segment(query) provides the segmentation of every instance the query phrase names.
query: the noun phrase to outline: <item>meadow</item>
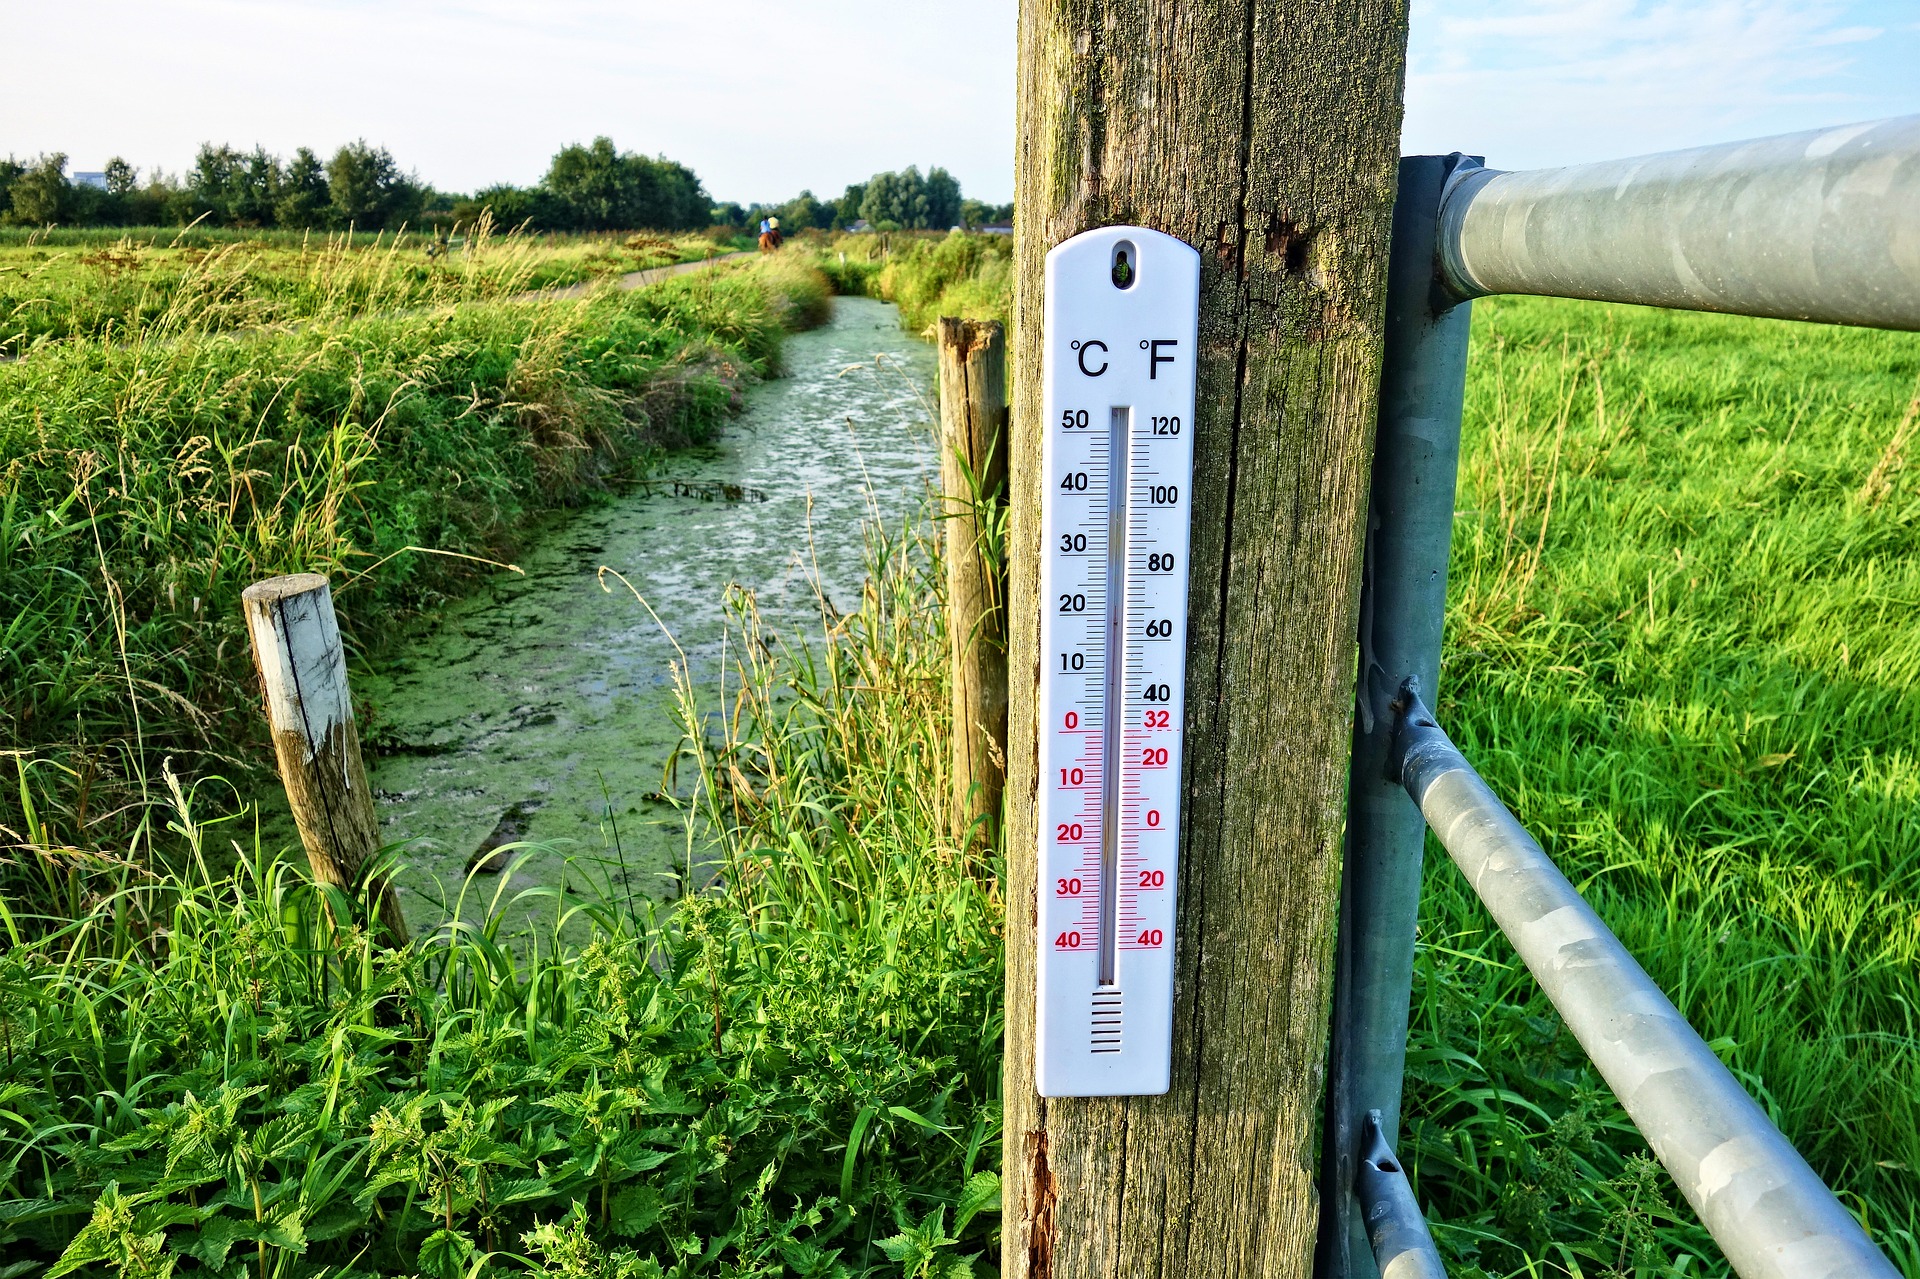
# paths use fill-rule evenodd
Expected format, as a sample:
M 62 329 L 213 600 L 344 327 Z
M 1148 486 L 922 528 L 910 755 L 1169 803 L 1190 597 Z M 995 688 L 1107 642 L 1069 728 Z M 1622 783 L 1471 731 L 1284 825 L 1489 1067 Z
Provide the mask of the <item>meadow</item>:
M 80 338 L 127 342 L 225 330 L 241 330 L 507 297 L 516 292 L 577 284 L 748 247 L 698 234 L 617 236 L 496 234 L 486 219 L 443 246 L 432 234 L 261 231 L 247 232 L 204 228 L 23 231 L 0 231 L 0 357 L 21 355 L 40 342 Z
M 549 921 L 535 935 L 503 936 L 496 904 L 468 894 L 459 917 L 403 954 L 385 954 L 245 815 L 248 697 L 232 596 L 251 577 L 298 566 L 367 576 L 340 600 L 363 645 L 387 610 L 424 607 L 464 581 L 444 557 L 391 553 L 411 544 L 500 558 L 532 514 L 629 473 L 667 421 L 711 431 L 743 378 L 776 369 L 779 332 L 826 302 L 813 262 L 843 291 L 893 297 L 914 330 L 947 309 L 1004 315 L 1008 247 L 984 237 L 896 237 L 890 254 L 857 237 L 796 246 L 784 265 L 564 304 L 505 303 L 134 348 L 73 341 L 0 371 L 0 444 L 6 458 L 0 613 L 11 627 L 0 681 L 18 765 L 0 957 L 0 1274 L 241 1275 L 541 1273 L 570 1276 L 994 1274 L 1001 990 L 999 856 L 953 849 L 941 832 L 946 654 L 936 549 L 920 529 L 870 531 L 870 589 L 808 641 L 764 633 L 747 598 L 735 599 L 737 669 L 724 707 L 682 690 L 683 767 L 697 777 L 687 814 L 725 866 L 672 904 L 613 902 L 588 859 L 533 898 Z M 1466 753 L 1907 1274 L 1920 1275 L 1920 1052 L 1911 1010 L 1920 976 L 1919 483 L 1913 463 L 1920 339 L 1897 335 L 1526 299 L 1477 302 L 1439 717 Z M 1725 1274 L 1725 1264 L 1441 850 L 1428 846 L 1402 1154 L 1455 1276 Z M 685 386 L 638 431 L 631 404 L 683 370 Z M 86 798 L 110 770 L 89 758 L 126 760 L 112 805 Z
M 1477 301 L 1438 718 L 1580 890 L 1908 1275 L 1920 1270 L 1920 836 L 1920 477 L 1912 466 L 1920 340 L 1911 335 L 1531 299 Z M 1528 1258 L 1603 1273 L 1725 1267 L 1443 852 L 1429 839 L 1403 1154 L 1460 1273 L 1518 1274 Z

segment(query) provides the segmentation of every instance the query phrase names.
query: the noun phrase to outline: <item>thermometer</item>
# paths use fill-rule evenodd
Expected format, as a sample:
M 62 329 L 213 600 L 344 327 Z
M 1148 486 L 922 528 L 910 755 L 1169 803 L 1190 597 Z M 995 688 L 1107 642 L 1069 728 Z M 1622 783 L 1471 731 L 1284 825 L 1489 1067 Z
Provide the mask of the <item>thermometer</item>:
M 1039 737 L 1040 793 L 1036 1087 L 1043 1097 L 1160 1094 L 1169 1089 L 1183 717 L 1199 256 L 1189 245 L 1155 230 L 1122 226 L 1087 231 L 1056 246 L 1046 257 L 1043 347 L 1044 414 Z

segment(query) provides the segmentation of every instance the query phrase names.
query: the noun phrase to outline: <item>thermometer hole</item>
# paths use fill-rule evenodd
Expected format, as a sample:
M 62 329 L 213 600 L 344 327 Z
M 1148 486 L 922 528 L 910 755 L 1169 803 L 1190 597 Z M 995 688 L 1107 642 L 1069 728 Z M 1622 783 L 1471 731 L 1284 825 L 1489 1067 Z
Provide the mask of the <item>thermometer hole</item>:
M 1131 288 L 1138 275 L 1138 251 L 1132 242 L 1123 240 L 1117 243 L 1114 247 L 1111 265 L 1111 278 L 1115 287 L 1123 290 Z

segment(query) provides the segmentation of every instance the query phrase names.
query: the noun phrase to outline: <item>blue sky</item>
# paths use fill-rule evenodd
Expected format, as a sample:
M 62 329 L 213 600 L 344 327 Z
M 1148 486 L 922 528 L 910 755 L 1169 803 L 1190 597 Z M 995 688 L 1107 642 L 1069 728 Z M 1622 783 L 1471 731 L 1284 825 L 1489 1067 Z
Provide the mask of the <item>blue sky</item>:
M 1413 0 L 1404 149 L 1410 152 L 1479 151 L 1500 168 L 1541 167 L 1920 112 L 1920 0 L 1460 0 Z
M 445 189 L 536 179 L 557 146 L 606 132 L 625 148 L 664 153 L 694 166 L 718 199 L 784 198 L 805 185 L 824 195 L 884 167 L 945 164 L 980 198 L 1011 198 L 1015 0 L 979 0 L 961 7 L 918 0 L 733 0 L 709 5 L 631 0 L 0 0 L 0 152 L 68 151 L 75 169 L 96 169 L 116 153 L 143 167 L 183 168 L 204 138 L 286 152 L 303 143 L 324 150 L 363 135 Z M 1920 0 L 1413 0 L 1406 149 L 1481 151 L 1495 167 L 1535 167 L 1920 111 Z

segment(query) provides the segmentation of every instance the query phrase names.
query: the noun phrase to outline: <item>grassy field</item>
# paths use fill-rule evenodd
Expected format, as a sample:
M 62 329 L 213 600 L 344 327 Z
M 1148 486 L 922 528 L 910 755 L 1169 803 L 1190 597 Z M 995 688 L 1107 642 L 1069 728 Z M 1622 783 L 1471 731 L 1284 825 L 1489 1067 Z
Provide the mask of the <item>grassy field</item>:
M 258 577 L 308 568 L 333 575 L 347 616 L 372 625 L 356 643 L 459 586 L 474 565 L 443 553 L 507 560 L 537 513 L 581 502 L 649 466 L 663 447 L 712 433 L 750 379 L 776 370 L 781 332 L 824 315 L 827 284 L 797 261 L 683 277 L 627 294 L 608 289 L 578 301 L 495 301 L 371 316 L 329 314 L 297 327 L 232 336 L 189 326 L 124 342 L 85 339 L 52 344 L 0 369 L 0 752 L 19 756 L 19 783 L 0 789 L 0 844 L 20 840 L 29 802 L 60 865 L 99 854 L 142 864 L 160 830 L 151 817 L 161 761 L 171 755 L 183 775 L 246 774 L 262 761 L 249 651 L 237 613 L 238 591 Z M 18 861 L 0 865 L 0 886 L 19 892 L 29 883 L 72 898 L 61 871 Z
M 783 314 L 820 304 L 804 270 L 779 283 L 682 284 L 563 309 L 485 305 L 429 359 L 446 319 L 353 320 L 334 331 L 124 349 L 80 342 L 0 371 L 44 409 L 0 428 L 10 470 L 0 613 L 39 638 L 6 646 L 5 696 L 58 697 L 36 723 L 99 723 L 25 769 L 0 958 L 0 1252 L 26 1276 L 62 1252 L 89 1273 L 178 1274 L 466 1274 L 490 1251 L 494 1269 L 570 1276 L 992 1274 L 997 1224 L 1000 864 L 959 854 L 942 837 L 945 645 L 934 551 L 917 535 L 871 541 L 873 579 L 859 607 L 805 646 L 763 633 L 743 598 L 728 706 L 683 706 L 696 821 L 720 840 L 726 873 L 670 911 L 597 893 L 591 859 L 538 897 L 552 924 L 509 939 L 484 903 L 401 957 L 373 953 L 358 929 L 333 937 L 301 869 L 256 846 L 218 773 L 218 737 L 179 704 L 246 706 L 231 593 L 259 571 L 365 564 L 409 542 L 487 553 L 566 487 L 522 454 L 528 432 L 629 421 L 624 405 L 693 349 L 768 368 Z M 1523 299 L 1478 302 L 1439 716 L 1471 758 L 1908 1274 L 1920 1277 L 1920 1044 L 1910 1013 L 1920 983 L 1919 478 L 1911 464 L 1920 344 L 1914 337 Z M 1442 852 L 1429 848 L 1402 1153 L 1456 1276 L 1725 1274 L 1725 1265 Z M 914 328 L 942 310 L 1004 307 L 1002 247 L 914 238 L 876 259 L 853 237 L 805 251 L 846 289 L 894 295 Z M 104 731 L 150 764 L 144 842 L 68 852 L 85 742 Z M 349 620 L 456 587 L 429 560 L 401 555 L 341 601 Z M 715 422 L 728 382 L 696 359 L 692 405 L 690 421 Z M 226 359 L 258 340 L 289 343 L 243 378 Z M 586 450 L 592 476 L 617 472 L 619 451 Z M 148 390 L 142 370 L 165 356 L 167 390 Z M 453 389 L 487 369 L 470 412 Z M 449 504 L 402 525 L 408 501 Z
M 1477 302 L 1439 719 L 1605 919 L 1910 1275 L 1920 1271 L 1920 820 L 1920 478 L 1911 462 L 1920 344 L 1915 336 L 1528 299 Z M 1637 1163 L 1638 1139 L 1442 852 L 1430 841 L 1404 1155 L 1441 1221 L 1440 1240 L 1494 1274 L 1520 1273 L 1524 1257 L 1582 1265 L 1589 1274 L 1695 1251 L 1708 1273 L 1723 1265 L 1664 1176 Z
M 201 233 L 198 228 L 0 235 L 0 356 L 23 354 L 37 342 L 82 337 L 124 342 L 214 331 L 344 319 L 407 308 L 496 299 L 522 291 L 572 284 L 703 257 L 739 247 L 700 235 L 573 236 L 495 235 L 484 225 L 442 253 L 431 236 L 274 233 Z

